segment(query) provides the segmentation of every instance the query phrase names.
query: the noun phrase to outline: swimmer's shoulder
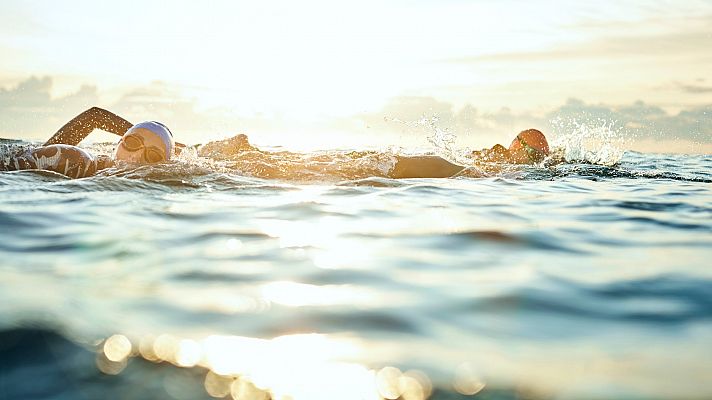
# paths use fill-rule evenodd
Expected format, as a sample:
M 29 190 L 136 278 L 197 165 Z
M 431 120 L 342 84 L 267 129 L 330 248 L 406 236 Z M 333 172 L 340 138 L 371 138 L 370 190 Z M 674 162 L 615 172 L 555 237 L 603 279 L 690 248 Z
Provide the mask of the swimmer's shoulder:
M 30 152 L 34 160 L 35 168 L 57 172 L 72 178 L 81 178 L 93 175 L 103 166 L 108 164 L 103 156 L 100 162 L 91 154 L 85 150 L 76 146 L 64 144 L 52 144 L 36 148 Z

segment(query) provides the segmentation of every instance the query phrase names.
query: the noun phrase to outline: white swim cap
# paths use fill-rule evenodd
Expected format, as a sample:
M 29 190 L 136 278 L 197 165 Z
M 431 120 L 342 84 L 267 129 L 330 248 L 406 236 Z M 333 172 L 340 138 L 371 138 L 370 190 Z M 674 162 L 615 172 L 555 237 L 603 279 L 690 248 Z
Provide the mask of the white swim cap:
M 172 135 L 170 131 L 166 126 L 159 122 L 155 121 L 146 121 L 133 125 L 124 135 L 131 133 L 133 130 L 141 128 L 146 129 L 157 135 L 163 142 L 165 146 L 166 154 L 166 159 L 169 160 L 173 152 L 174 146 L 174 141 Z

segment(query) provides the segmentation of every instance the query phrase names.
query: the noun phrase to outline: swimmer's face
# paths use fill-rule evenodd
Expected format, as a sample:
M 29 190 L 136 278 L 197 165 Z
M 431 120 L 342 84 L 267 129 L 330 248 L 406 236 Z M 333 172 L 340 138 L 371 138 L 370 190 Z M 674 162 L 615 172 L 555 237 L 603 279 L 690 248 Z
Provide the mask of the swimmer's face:
M 147 129 L 143 128 L 134 128 L 125 134 L 119 141 L 115 154 L 115 159 L 131 163 L 142 164 L 162 162 L 168 160 L 168 155 L 166 154 L 165 145 L 159 136 Z
M 531 150 L 527 151 L 527 149 L 523 146 L 517 146 L 519 147 L 510 148 L 509 154 L 510 162 L 518 164 L 529 164 L 536 163 L 539 155 L 539 153 Z

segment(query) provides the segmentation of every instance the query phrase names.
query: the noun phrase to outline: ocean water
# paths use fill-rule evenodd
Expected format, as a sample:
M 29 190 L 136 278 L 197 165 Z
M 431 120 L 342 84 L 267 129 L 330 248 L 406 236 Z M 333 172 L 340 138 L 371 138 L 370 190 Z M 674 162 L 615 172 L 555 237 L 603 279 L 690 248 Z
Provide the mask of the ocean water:
M 206 161 L 188 152 L 173 164 L 109 170 L 88 179 L 71 180 L 53 173 L 32 171 L 0 172 L 0 398 L 5 399 L 339 399 L 629 399 L 712 398 L 712 162 L 712 156 L 626 153 L 603 148 L 588 153 L 577 145 L 563 149 L 563 162 L 488 169 L 450 179 L 389 179 L 384 176 L 392 156 L 386 153 L 334 151 L 300 154 L 282 152 Z

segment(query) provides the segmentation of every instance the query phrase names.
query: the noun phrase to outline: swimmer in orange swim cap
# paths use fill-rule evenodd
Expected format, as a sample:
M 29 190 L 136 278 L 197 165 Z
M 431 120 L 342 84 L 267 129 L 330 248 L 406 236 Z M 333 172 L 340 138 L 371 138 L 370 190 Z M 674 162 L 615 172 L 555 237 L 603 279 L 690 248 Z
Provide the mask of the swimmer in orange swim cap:
M 527 164 L 536 164 L 542 162 L 550 152 L 548 143 L 543 133 L 535 129 L 527 129 L 517 135 L 508 148 L 498 144 L 489 149 L 471 152 L 475 164 L 487 162 L 492 163 Z M 463 171 L 466 167 L 452 163 L 438 156 L 397 156 L 395 165 L 388 175 L 392 178 L 429 178 L 452 177 Z
M 532 164 L 542 162 L 550 152 L 548 143 L 543 133 L 535 129 L 528 129 L 519 133 L 511 143 L 508 150 L 509 163 L 526 164 Z
M 528 129 L 519 133 L 513 140 L 508 148 L 498 144 L 489 149 L 485 149 L 478 151 L 473 151 L 471 154 L 476 161 L 497 162 L 517 164 L 535 164 L 543 161 L 550 152 L 547 140 L 543 133 L 536 129 Z

